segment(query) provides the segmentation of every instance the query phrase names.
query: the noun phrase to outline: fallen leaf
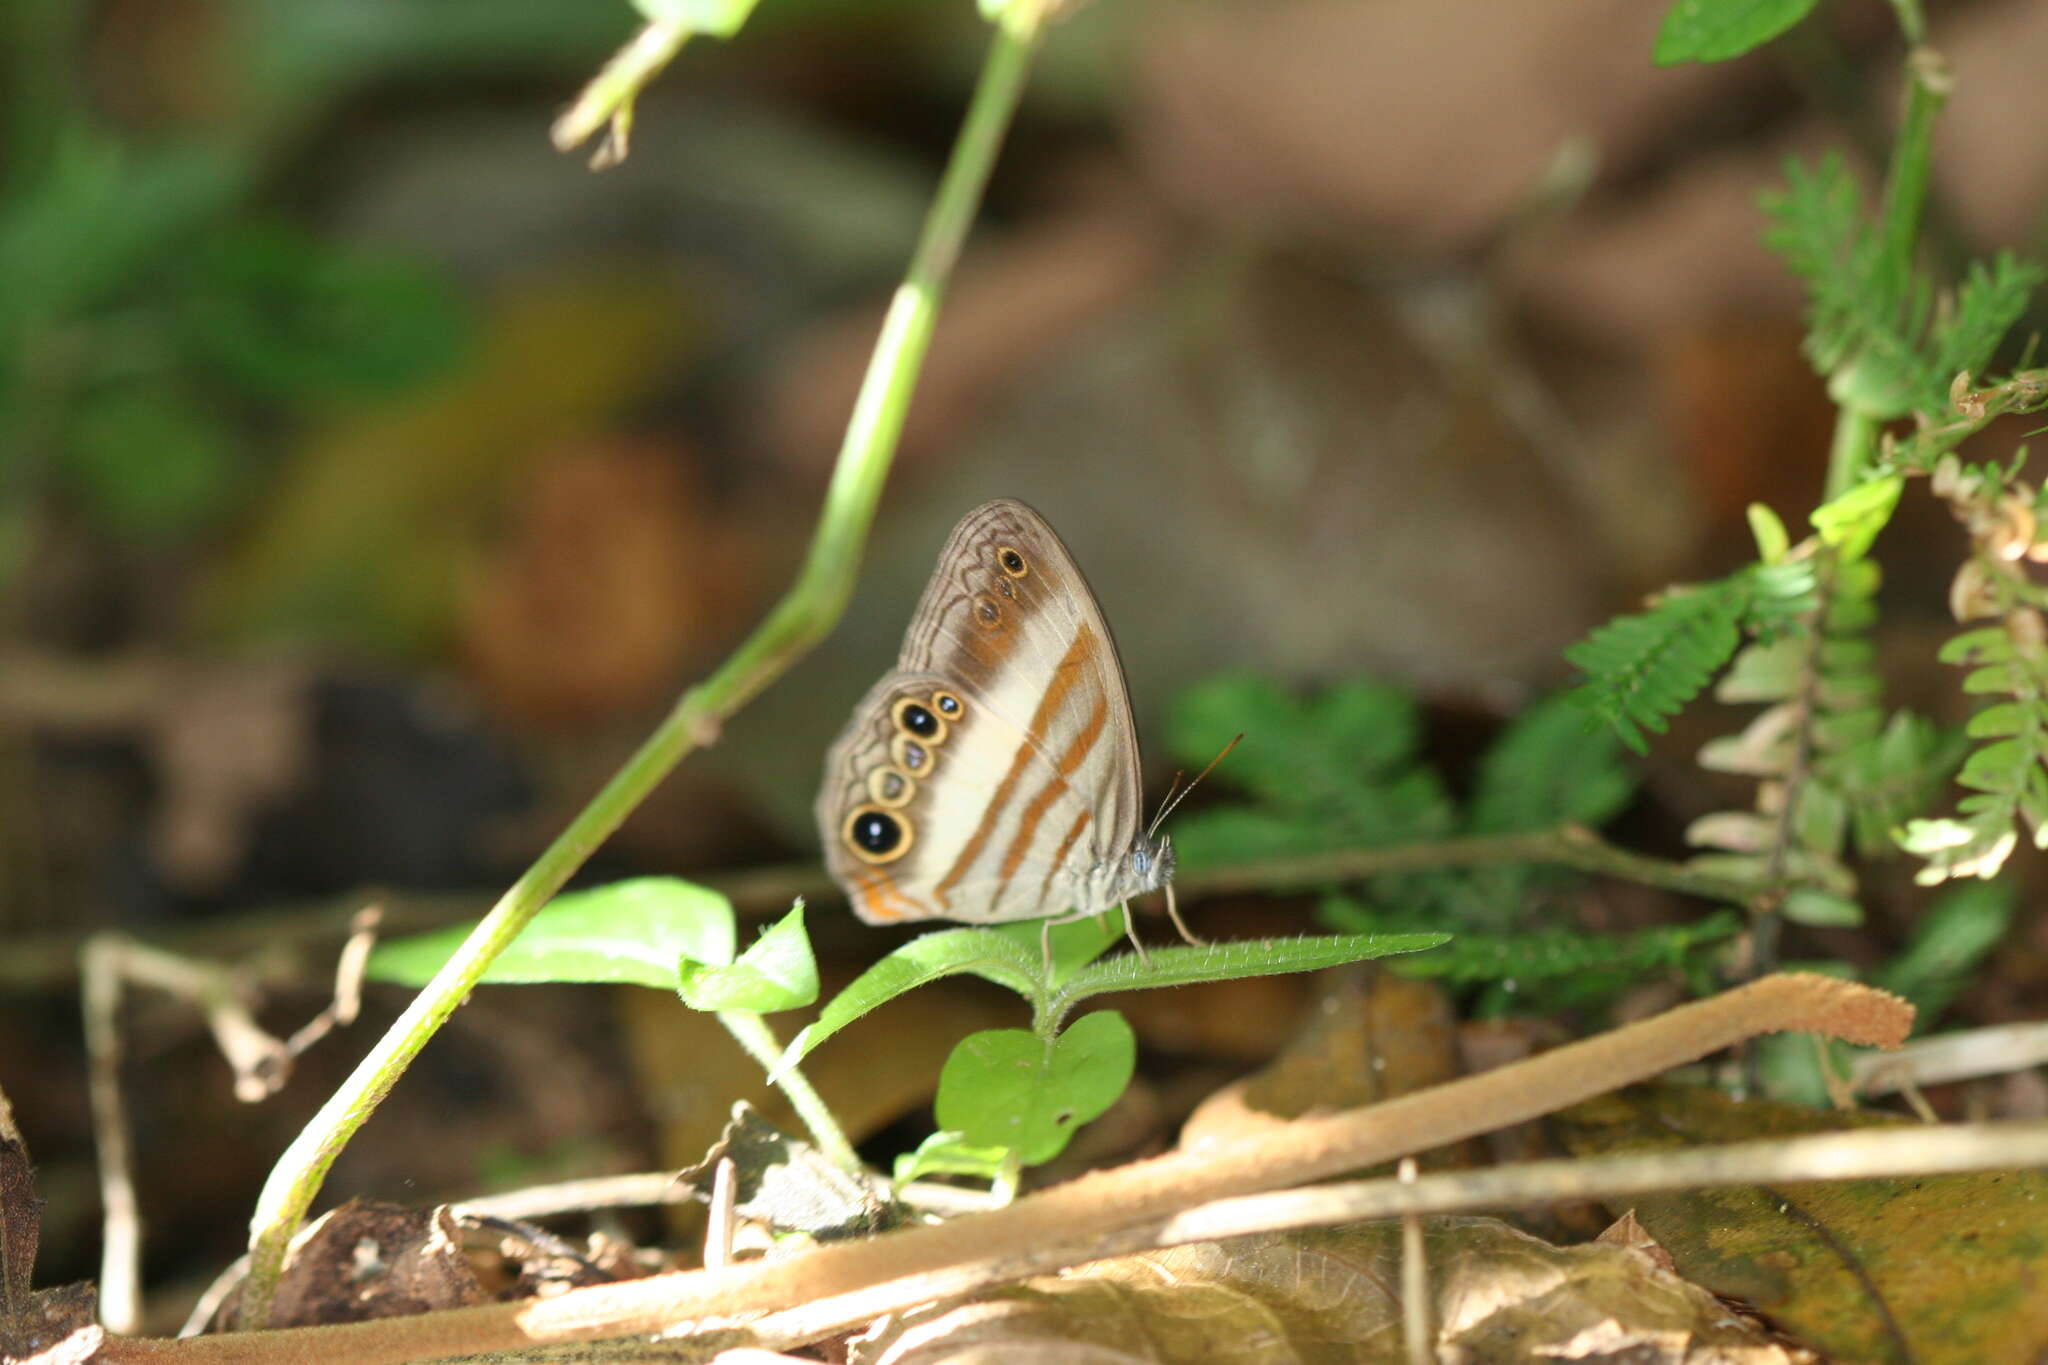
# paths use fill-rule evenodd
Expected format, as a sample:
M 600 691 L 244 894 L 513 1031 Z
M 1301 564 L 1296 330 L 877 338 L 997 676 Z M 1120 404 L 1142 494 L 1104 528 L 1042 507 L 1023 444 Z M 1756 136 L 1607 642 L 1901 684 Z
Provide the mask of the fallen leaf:
M 1911 1360 L 1928 1365 L 2037 1359 L 2048 1346 L 2048 1299 L 2037 1288 L 2048 1275 L 2048 1175 L 2027 1171 L 1719 1189 L 1645 1196 L 1632 1200 L 1637 1216 L 1688 1279 L 1729 1298 L 1753 1304 L 1786 1331 L 1824 1353 L 1847 1360 Z M 1600 1097 L 1554 1116 L 1554 1127 L 1572 1153 L 1648 1151 L 1791 1134 L 1898 1125 L 1892 1116 L 1827 1112 L 1768 1102 L 1739 1103 L 1703 1087 L 1667 1086 Z
M 1216 1365 L 1406 1361 L 1400 1300 L 1401 1226 L 1390 1220 L 1345 1227 L 1246 1237 L 1112 1259 L 981 1295 L 945 1301 L 884 1321 L 849 1346 L 850 1365 L 938 1365 L 942 1362 L 1212 1362 Z M 1725 1310 L 1711 1295 L 1670 1275 L 1630 1248 L 1600 1244 L 1555 1248 L 1489 1217 L 1426 1220 L 1424 1241 L 1439 1331 L 1434 1358 L 1448 1363 L 1581 1359 L 1628 1360 L 1633 1365 L 1787 1365 L 1798 1359 Z
M 269 1325 L 279 1327 L 358 1321 L 467 1306 L 486 1301 L 485 1293 L 462 1250 L 460 1230 L 445 1205 L 423 1210 L 357 1199 L 329 1212 L 296 1237 L 276 1292 Z

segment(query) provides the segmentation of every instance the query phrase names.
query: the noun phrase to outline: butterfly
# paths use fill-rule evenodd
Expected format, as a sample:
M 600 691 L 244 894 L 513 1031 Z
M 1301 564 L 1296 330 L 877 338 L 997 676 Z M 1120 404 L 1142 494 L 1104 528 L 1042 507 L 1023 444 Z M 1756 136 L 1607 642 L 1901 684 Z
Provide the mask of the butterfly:
M 909 626 L 895 668 L 868 691 L 829 750 L 815 810 L 827 865 L 861 919 L 875 925 L 936 918 L 982 924 L 1091 915 L 1120 906 L 1139 894 L 1164 888 L 1175 925 L 1193 943 L 1172 904 L 1175 855 L 1169 839 L 1142 825 L 1139 748 L 1123 670 L 1106 620 L 1077 564 L 1045 519 L 1019 501 L 997 499 L 967 513 L 950 536 Z

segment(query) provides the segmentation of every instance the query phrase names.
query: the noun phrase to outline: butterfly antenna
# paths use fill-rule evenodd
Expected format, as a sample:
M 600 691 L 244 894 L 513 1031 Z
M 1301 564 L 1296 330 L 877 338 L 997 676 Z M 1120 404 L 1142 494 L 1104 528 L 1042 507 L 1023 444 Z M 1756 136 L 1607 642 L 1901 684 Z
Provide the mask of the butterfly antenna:
M 1160 810 L 1146 831 L 1146 839 L 1152 839 L 1167 817 L 1224 758 L 1242 741 L 1244 735 L 1241 731 L 1218 753 L 1192 781 L 1175 791 L 1178 786 L 1178 774 Z

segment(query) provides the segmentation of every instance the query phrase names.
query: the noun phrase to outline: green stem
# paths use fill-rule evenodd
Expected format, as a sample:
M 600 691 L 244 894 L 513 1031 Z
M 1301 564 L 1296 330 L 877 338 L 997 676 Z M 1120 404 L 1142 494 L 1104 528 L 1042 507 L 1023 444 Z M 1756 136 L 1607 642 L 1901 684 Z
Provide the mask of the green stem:
M 1952 84 L 1944 60 L 1933 50 L 1917 46 L 1907 56 L 1907 90 L 1905 111 L 1888 174 L 1881 223 L 1884 268 L 1888 277 L 1903 282 L 1911 270 L 1930 184 L 1933 125 L 1947 98 Z
M 648 22 L 585 86 L 574 103 L 552 126 L 549 137 L 557 150 L 566 152 L 584 143 L 609 121 L 614 126 L 611 138 L 600 150 L 592 165 L 601 169 L 624 159 L 634 103 L 640 93 L 680 51 L 692 30 L 679 23 L 657 20 Z
M 858 1176 L 864 1168 L 861 1160 L 821 1097 L 796 1065 L 781 1066 L 782 1046 L 761 1015 L 743 1011 L 720 1011 L 716 1016 L 746 1052 L 770 1074 L 810 1133 L 815 1145 L 841 1169 Z
M 1925 42 L 1926 28 L 1924 16 L 1919 0 L 1891 0 L 1901 28 L 1908 44 L 1916 47 Z
M 1831 501 L 1856 487 L 1874 463 L 1878 450 L 1878 440 L 1882 425 L 1879 419 L 1852 406 L 1839 407 L 1831 441 L 1823 502 Z
M 778 677 L 837 621 L 852 590 L 861 553 L 928 346 L 943 285 L 957 259 L 1024 84 L 1038 32 L 1035 23 L 1018 23 L 998 30 L 906 275 L 891 305 L 860 391 L 808 556 L 792 588 L 750 637 L 708 680 L 685 693 L 672 712 L 498 902 L 280 1157 L 259 1197 L 252 1220 L 249 1267 L 239 1323 L 245 1330 L 265 1325 L 287 1248 L 339 1152 L 381 1102 L 414 1057 L 474 987 L 489 963 L 687 753 L 714 740 L 723 721 Z

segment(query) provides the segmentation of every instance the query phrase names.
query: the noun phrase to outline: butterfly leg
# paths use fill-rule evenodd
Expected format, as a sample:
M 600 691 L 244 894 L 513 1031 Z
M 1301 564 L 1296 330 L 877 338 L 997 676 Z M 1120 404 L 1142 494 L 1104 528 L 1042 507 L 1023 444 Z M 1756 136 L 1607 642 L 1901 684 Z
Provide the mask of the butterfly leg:
M 1133 948 L 1142 966 L 1149 966 L 1149 957 L 1136 932 L 1131 905 L 1127 900 L 1121 907 L 1123 913 L 1126 936 Z
M 1175 928 L 1186 943 L 1192 946 L 1208 946 L 1208 941 L 1198 937 L 1191 932 L 1178 912 L 1177 905 L 1172 883 L 1168 881 L 1164 886 L 1166 911 Z

